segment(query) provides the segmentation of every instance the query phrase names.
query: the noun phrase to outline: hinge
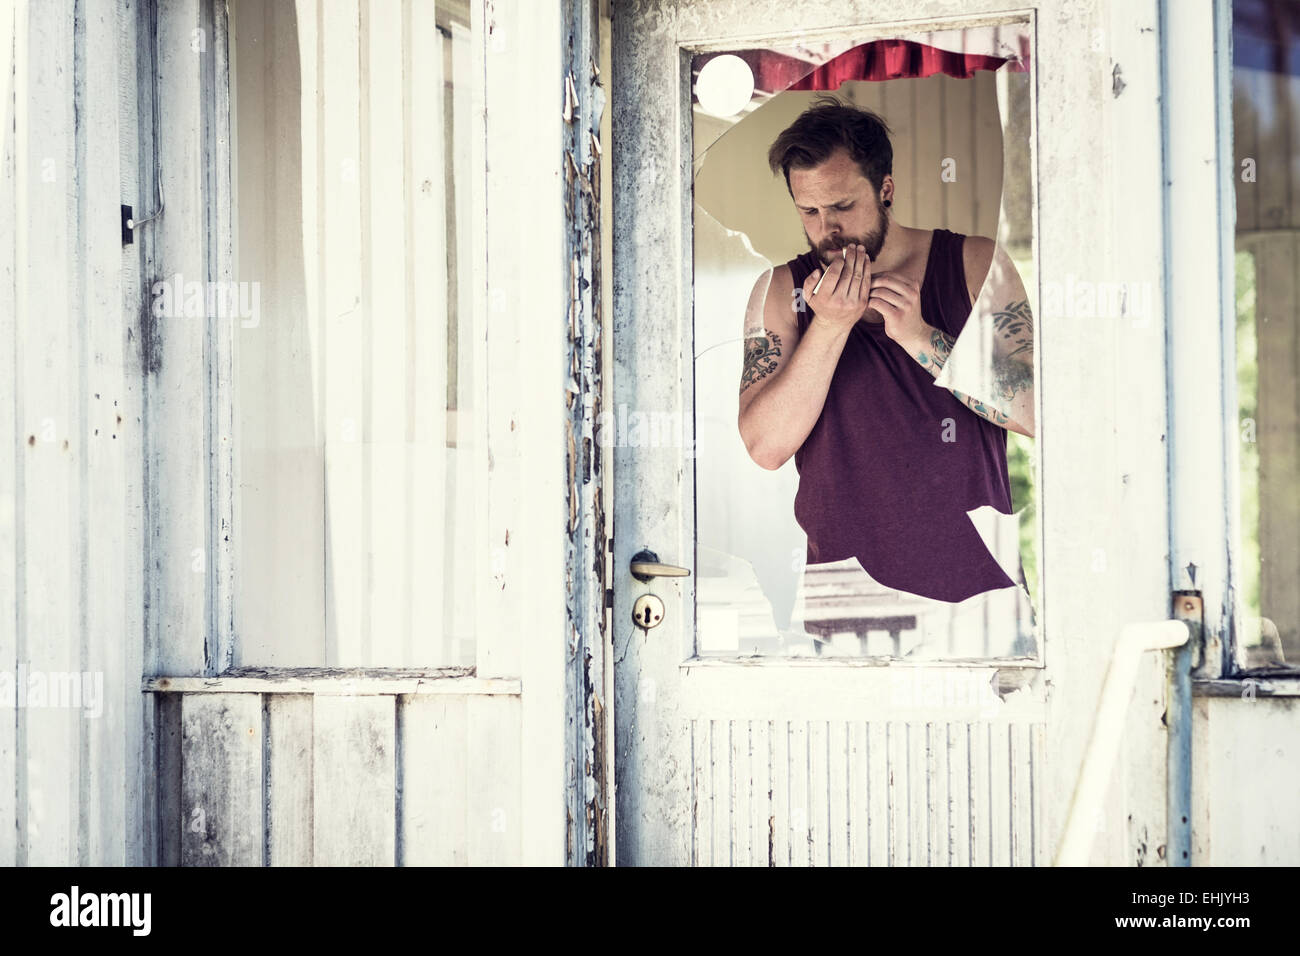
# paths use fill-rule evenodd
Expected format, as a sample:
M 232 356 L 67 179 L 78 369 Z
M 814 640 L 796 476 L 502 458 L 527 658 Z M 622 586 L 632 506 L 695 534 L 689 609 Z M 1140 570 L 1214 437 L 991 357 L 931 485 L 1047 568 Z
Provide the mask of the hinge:
M 1200 591 L 1183 590 L 1172 593 L 1173 617 L 1186 622 L 1191 627 L 1191 668 L 1193 672 L 1203 671 L 1206 665 L 1205 654 L 1205 643 L 1202 630 L 1203 626 L 1203 603 Z

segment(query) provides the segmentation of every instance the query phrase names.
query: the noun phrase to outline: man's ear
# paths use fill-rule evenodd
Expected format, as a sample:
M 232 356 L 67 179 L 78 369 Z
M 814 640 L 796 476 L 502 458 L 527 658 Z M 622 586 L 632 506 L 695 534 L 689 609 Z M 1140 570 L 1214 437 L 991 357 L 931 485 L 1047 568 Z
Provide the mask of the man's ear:
M 880 199 L 882 202 L 886 200 L 892 200 L 894 191 L 894 182 L 890 174 L 886 174 L 882 181 Z

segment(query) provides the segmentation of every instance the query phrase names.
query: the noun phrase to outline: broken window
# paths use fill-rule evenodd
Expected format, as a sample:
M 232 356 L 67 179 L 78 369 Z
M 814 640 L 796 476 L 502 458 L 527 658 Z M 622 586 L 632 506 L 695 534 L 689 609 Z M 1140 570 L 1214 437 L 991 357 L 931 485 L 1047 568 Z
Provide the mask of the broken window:
M 698 655 L 883 656 L 913 659 L 1030 659 L 1037 656 L 1033 348 L 1036 287 L 1033 263 L 1029 35 L 1026 23 L 912 36 L 701 53 L 694 57 L 694 378 Z M 844 271 L 858 241 L 869 247 L 874 276 L 857 307 L 827 298 L 816 281 Z M 891 154 L 887 186 L 878 148 L 857 118 L 864 111 L 884 122 Z M 768 152 L 785 130 L 797 130 L 793 161 L 774 172 Z M 842 344 L 811 328 L 839 311 Z M 814 351 L 831 347 L 835 358 L 819 361 Z M 818 98 L 830 94 L 850 115 Z

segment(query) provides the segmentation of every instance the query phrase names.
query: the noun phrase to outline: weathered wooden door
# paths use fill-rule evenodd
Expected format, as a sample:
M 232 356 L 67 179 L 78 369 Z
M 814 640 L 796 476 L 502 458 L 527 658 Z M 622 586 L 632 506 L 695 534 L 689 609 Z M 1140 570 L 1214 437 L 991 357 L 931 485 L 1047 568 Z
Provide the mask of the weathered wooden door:
M 1101 456 L 1074 462 L 1073 502 L 1085 513 L 1059 513 L 1047 548 L 1039 493 L 1068 477 L 1045 463 L 1039 440 L 1008 436 L 1016 515 L 972 515 L 991 551 L 1008 545 L 1024 564 L 1023 584 L 982 605 L 972 631 L 968 607 L 912 613 L 905 594 L 880 595 L 846 566 L 807 565 L 791 505 L 798 478 L 792 461 L 769 472 L 748 460 L 736 429 L 736 386 L 752 330 L 742 325 L 755 277 L 805 250 L 784 183 L 766 171 L 766 147 L 813 93 L 781 93 L 794 79 L 856 45 L 888 37 L 1003 58 L 1007 65 L 962 79 L 945 76 L 845 84 L 838 93 L 882 114 L 894 133 L 895 216 L 907 225 L 994 237 L 1019 270 L 1032 308 L 1043 303 L 1058 326 L 1057 380 L 1127 374 L 1104 350 L 1108 335 L 1153 336 L 1160 323 L 1135 321 L 1132 295 L 1120 296 L 1116 321 L 1083 333 L 1072 299 L 1058 300 L 1069 281 L 1110 277 L 1115 260 L 1148 268 L 1160 239 L 1144 225 L 1100 250 L 1084 249 L 1078 235 L 1111 228 L 1110 206 L 1082 213 L 1089 225 L 1039 241 L 1037 50 L 1065 39 L 1067 18 L 1056 4 L 1010 15 L 962 2 L 854 2 L 826 8 L 718 0 L 676 2 L 617 3 L 613 15 L 614 400 L 605 422 L 615 462 L 614 617 L 617 862 L 628 864 L 771 865 L 1036 865 L 1050 863 L 1114 634 L 1125 619 L 1165 617 L 1163 472 L 1157 376 L 1137 387 L 1155 403 L 1118 439 L 1096 421 L 1071 425 Z M 1106 139 L 1108 128 L 1152 118 L 1155 86 L 1117 108 L 1088 93 L 1083 79 L 1108 68 L 1107 56 L 1073 57 L 1054 59 L 1054 152 Z M 1058 657 L 1045 654 L 1043 583 L 1054 573 L 1109 592 L 1109 605 L 1082 631 L 1063 613 Z M 1088 531 L 1088 509 L 1112 492 L 1087 477 L 1106 475 L 1118 464 L 1139 484 L 1118 509 L 1134 521 L 1123 533 Z M 1127 789 L 1128 829 L 1164 826 L 1161 781 Z M 1108 12 L 1088 4 L 1081 17 L 1103 34 L 1108 54 L 1142 36 L 1141 15 L 1111 31 Z M 1132 734 L 1128 763 L 1150 762 L 1161 746 L 1145 724 Z M 1156 161 L 1130 140 L 1141 185 L 1156 185 Z M 1123 812 L 1097 816 L 1096 833 L 1110 832 L 1119 857 Z M 1112 170 L 1102 165 L 1083 172 L 1087 188 L 1107 188 Z M 1132 70 L 1155 76 L 1154 46 L 1145 45 Z M 1089 369 L 1084 352 L 1064 353 L 1090 343 L 1103 349 L 1103 367 Z M 747 66 L 705 70 L 727 52 Z M 1039 438 L 1054 420 L 1045 404 L 1039 412 Z M 1119 574 L 1147 590 L 1113 590 Z M 1064 425 L 1069 386 L 1056 395 Z M 955 161 L 956 180 L 942 177 L 945 162 Z M 1068 651 L 1092 641 L 1086 660 Z M 1047 752 L 1063 759 L 1049 774 Z M 705 71 L 721 82 L 704 91 Z

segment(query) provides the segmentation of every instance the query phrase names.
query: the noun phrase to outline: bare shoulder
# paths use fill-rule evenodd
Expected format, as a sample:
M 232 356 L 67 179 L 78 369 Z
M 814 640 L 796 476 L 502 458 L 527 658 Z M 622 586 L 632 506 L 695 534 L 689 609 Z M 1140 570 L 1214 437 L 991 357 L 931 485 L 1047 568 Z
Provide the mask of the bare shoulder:
M 796 325 L 793 309 L 793 278 L 791 270 L 787 264 L 781 264 L 765 271 L 758 276 L 751 294 L 746 319 L 746 335 L 761 334 L 764 329 L 780 331 L 787 334 L 795 329 Z
M 967 235 L 963 243 L 963 262 L 966 280 L 972 303 L 976 300 L 991 266 L 994 257 L 995 243 L 993 239 L 983 236 Z

